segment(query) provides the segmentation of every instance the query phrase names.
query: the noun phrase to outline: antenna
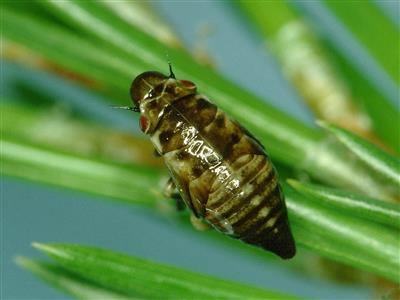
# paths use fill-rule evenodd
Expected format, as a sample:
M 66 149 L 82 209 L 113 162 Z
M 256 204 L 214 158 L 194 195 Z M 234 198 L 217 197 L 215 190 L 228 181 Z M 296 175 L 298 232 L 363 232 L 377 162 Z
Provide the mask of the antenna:
M 170 61 L 168 61 L 169 69 L 170 74 L 169 75 L 170 78 L 176 79 L 175 74 L 174 74 L 172 69 L 172 65 Z
M 136 112 L 140 112 L 140 109 L 138 107 L 122 106 L 115 106 L 111 105 L 111 108 L 120 109 L 132 111 Z

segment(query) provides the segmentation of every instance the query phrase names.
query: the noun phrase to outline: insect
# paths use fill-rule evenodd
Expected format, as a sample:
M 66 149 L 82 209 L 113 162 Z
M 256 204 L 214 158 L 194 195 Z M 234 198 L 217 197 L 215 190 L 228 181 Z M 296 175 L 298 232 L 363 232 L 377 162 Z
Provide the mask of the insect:
M 238 123 L 229 117 L 203 95 L 197 93 L 197 86 L 192 81 L 176 79 L 170 64 L 170 75 L 166 76 L 156 71 L 145 72 L 136 77 L 131 86 L 130 92 L 134 106 L 129 109 L 140 112 L 140 129 L 149 136 L 159 155 L 163 157 L 171 175 L 169 189 L 176 188 L 183 201 L 196 217 L 205 221 L 220 232 L 249 244 L 257 245 L 276 254 L 285 259 L 295 256 L 295 245 L 288 222 L 287 212 L 276 171 L 260 142 Z

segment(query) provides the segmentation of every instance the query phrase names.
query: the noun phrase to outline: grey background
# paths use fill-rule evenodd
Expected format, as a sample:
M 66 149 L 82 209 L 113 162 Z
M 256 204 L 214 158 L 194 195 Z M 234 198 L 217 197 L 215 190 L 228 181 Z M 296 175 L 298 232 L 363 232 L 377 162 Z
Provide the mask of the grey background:
M 13 261 L 16 254 L 37 258 L 44 257 L 30 247 L 31 241 L 81 243 L 117 250 L 201 272 L 298 295 L 322 299 L 365 299 L 371 297 L 371 290 L 364 287 L 339 285 L 319 279 L 312 279 L 290 272 L 279 264 L 268 264 L 256 257 L 244 256 L 239 252 L 214 243 L 195 230 L 184 228 L 154 211 L 102 201 L 96 197 L 53 187 L 37 185 L 11 178 L 1 178 L 1 224 L 2 240 L 1 251 L 2 299 L 63 299 L 68 297 L 43 283 L 28 273 L 18 268 Z M 215 29 L 207 41 L 207 48 L 221 72 L 233 80 L 271 102 L 276 106 L 313 126 L 312 116 L 302 104 L 295 92 L 284 79 L 271 55 L 267 54 L 259 37 L 241 24 L 236 13 L 223 2 L 156 2 L 155 4 L 189 46 L 194 45 L 198 28 L 208 21 Z M 3 95 L 15 94 L 13 82 L 22 78 L 47 88 L 47 93 L 66 101 L 74 101 L 77 106 L 85 99 L 83 109 L 102 122 L 137 133 L 137 125 L 124 114 L 111 110 L 90 92 L 47 74 L 30 70 L 3 61 L 1 83 Z M 297 3 L 309 12 L 315 22 L 322 22 L 321 30 L 336 32 L 341 30 L 318 2 L 311 1 Z M 393 92 L 394 85 L 367 54 L 363 58 L 369 71 L 375 74 L 372 80 L 389 94 Z M 398 14 L 393 13 L 398 7 L 394 1 L 378 1 L 385 11 L 398 23 Z M 360 46 L 352 40 L 343 42 L 343 50 L 350 54 Z

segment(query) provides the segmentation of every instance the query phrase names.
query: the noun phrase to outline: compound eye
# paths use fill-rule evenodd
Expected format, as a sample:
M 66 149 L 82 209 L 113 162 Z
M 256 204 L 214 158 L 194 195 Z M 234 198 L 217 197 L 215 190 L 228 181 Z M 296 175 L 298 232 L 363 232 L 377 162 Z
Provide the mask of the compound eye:
M 186 89 L 190 90 L 194 90 L 196 89 L 196 85 L 191 81 L 187 80 L 179 80 L 179 83 Z
M 141 114 L 140 121 L 140 127 L 142 131 L 142 132 L 146 133 L 150 126 L 150 122 L 149 122 L 148 118 L 142 115 Z

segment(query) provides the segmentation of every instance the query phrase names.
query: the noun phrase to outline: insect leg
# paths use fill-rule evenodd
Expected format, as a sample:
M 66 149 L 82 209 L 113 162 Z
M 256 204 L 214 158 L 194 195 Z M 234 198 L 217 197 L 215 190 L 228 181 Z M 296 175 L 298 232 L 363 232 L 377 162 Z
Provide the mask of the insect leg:
M 163 190 L 163 195 L 168 198 L 174 198 L 174 194 L 178 193 L 176 189 L 176 186 L 172 179 L 173 178 L 169 178 Z
M 176 186 L 172 178 L 169 178 L 163 190 L 163 195 L 168 198 L 171 198 L 175 200 L 177 210 L 180 211 L 184 210 L 186 206 L 181 196 L 178 191 L 177 192 Z M 192 213 L 191 212 L 190 221 L 194 228 L 200 231 L 203 231 L 210 228 L 210 225 L 198 218 Z
M 190 217 L 190 219 L 192 226 L 196 229 L 200 231 L 204 231 L 211 228 L 211 226 L 209 224 L 198 218 L 192 213 Z
M 171 198 L 175 200 L 177 210 L 180 211 L 184 210 L 186 206 L 181 196 L 178 191 L 177 192 L 176 186 L 172 179 L 173 178 L 169 178 L 163 190 L 163 195 L 167 198 Z

